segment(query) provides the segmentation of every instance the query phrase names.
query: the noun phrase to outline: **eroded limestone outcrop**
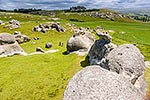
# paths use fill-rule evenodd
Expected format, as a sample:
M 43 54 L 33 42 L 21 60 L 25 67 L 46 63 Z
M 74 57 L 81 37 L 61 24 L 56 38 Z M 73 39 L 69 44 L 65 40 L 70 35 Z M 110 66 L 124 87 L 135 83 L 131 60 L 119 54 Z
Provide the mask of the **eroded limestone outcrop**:
M 139 88 L 142 89 L 144 95 L 145 93 L 146 95 L 146 82 L 144 76 L 144 72 L 146 68 L 145 65 L 144 60 L 144 56 L 142 55 L 137 47 L 131 44 L 125 44 L 121 45 L 115 48 L 109 53 L 107 57 L 108 65 L 108 69 L 113 72 L 115 72 L 123 76 L 134 85 Z M 141 84 L 136 84 L 137 82 Z
M 52 22 L 50 23 L 41 24 L 39 25 L 34 27 L 33 30 L 36 32 L 41 32 L 45 33 L 50 30 L 52 29 L 53 30 L 54 29 L 58 32 L 65 32 L 65 30 L 58 21 L 57 23 Z
M 21 26 L 19 21 L 14 19 L 13 19 L 9 21 L 9 24 L 5 25 L 4 28 L 9 27 L 9 29 L 15 29 L 20 27 Z
M 64 93 L 64 95 L 63 100 L 144 100 L 145 96 L 134 86 L 123 77 L 123 76 L 113 72 L 111 72 L 99 66 L 87 66 L 87 67 L 83 69 L 74 75 L 72 79 L 69 82 Z
M 89 58 L 90 65 L 96 65 L 94 66 L 88 66 L 77 73 L 70 81 L 65 91 L 63 100 L 115 100 L 145 100 L 146 94 L 146 88 L 147 86 L 146 81 L 144 75 L 145 68 L 144 57 L 136 46 L 131 44 L 125 44 L 118 46 L 115 45 L 111 43 L 111 37 L 107 32 L 97 31 L 96 31 L 98 36 L 100 37 L 92 46 L 88 54 Z
M 98 36 L 99 36 L 99 39 L 95 41 L 95 42 L 92 46 L 88 54 L 89 58 L 90 65 L 99 65 L 103 66 L 103 64 L 107 62 L 106 60 L 106 56 L 107 58 L 108 53 L 116 47 L 117 47 L 115 44 L 111 43 L 112 37 L 106 32 L 96 31 Z
M 14 36 L 15 35 L 12 35 L 8 33 L 1 33 L 0 36 L 0 57 L 5 57 L 14 55 L 19 54 L 23 55 L 27 55 L 27 54 L 20 46 L 16 40 Z
M 20 44 L 27 42 L 31 41 L 30 40 L 30 38 L 28 36 L 24 35 L 20 32 L 19 31 L 15 31 L 14 34 L 16 41 Z
M 68 53 L 76 51 L 86 51 L 86 52 L 90 49 L 93 44 L 95 40 L 95 36 L 89 31 L 84 29 L 80 29 L 76 30 L 75 34 L 68 40 L 67 45 L 67 51 Z

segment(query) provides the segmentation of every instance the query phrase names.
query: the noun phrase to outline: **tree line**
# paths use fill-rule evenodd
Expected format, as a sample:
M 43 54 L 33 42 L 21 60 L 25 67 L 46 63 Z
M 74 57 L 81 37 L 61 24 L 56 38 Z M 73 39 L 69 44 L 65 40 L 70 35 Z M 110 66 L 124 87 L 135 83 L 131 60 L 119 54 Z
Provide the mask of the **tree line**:
M 137 14 L 130 17 L 134 18 L 135 20 L 139 20 L 145 22 L 149 22 L 150 20 L 150 16 L 146 14 L 142 15 L 141 14 Z
M 21 8 L 19 9 L 14 9 L 14 12 L 26 13 L 38 11 L 42 11 L 42 9 L 31 8 L 27 9 Z

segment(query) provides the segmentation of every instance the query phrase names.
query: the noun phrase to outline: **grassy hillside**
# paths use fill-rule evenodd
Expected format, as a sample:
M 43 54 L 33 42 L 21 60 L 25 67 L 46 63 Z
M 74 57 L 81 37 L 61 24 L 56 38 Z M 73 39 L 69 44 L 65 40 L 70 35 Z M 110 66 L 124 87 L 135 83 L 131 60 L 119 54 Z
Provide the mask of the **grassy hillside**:
M 64 55 L 64 53 L 66 50 L 66 43 L 70 36 L 74 33 L 70 31 L 69 27 L 64 24 L 71 23 L 76 25 L 79 27 L 89 27 L 92 29 L 97 26 L 101 26 L 108 30 L 113 30 L 116 32 L 111 34 L 113 37 L 113 41 L 115 44 L 132 43 L 136 43 L 142 52 L 145 56 L 146 60 L 150 60 L 150 32 L 149 34 L 150 29 L 150 25 L 145 23 L 140 23 L 134 22 L 130 23 L 124 22 L 119 22 L 103 20 L 99 20 L 91 18 L 91 20 L 87 20 L 79 22 L 69 21 L 70 18 L 66 17 L 60 21 L 67 30 L 63 33 L 55 31 L 56 30 L 51 30 L 45 33 L 37 32 L 37 33 L 32 31 L 33 27 L 40 24 L 40 23 L 44 23 L 48 21 L 49 17 L 47 17 L 23 14 L 10 14 L 12 13 L 7 14 L 3 13 L 2 16 L 0 12 L 0 20 L 8 21 L 8 20 L 13 18 L 21 21 L 21 28 L 13 30 L 9 30 L 8 28 L 4 28 L 0 24 L 0 33 L 5 32 L 14 33 L 14 31 L 20 31 L 24 34 L 28 35 L 31 38 L 35 37 L 39 37 L 39 40 L 33 40 L 33 39 L 29 42 L 20 45 L 28 53 L 35 52 L 35 47 L 40 47 L 45 50 L 49 50 L 44 48 L 47 42 L 52 42 L 53 46 L 51 50 L 59 50 L 58 52 L 52 53 L 35 55 L 25 56 L 15 56 L 3 58 L 0 58 L 0 100 L 61 100 L 63 96 L 64 91 L 68 81 L 76 72 L 82 68 L 82 63 L 85 59 L 85 56 L 81 57 L 74 54 Z M 150 71 L 148 68 L 145 74 L 146 78 L 150 90 L 150 78 L 149 80 L 150 75 Z M 59 42 L 63 42 L 64 46 L 62 47 L 58 46 Z M 36 44 L 32 44 L 32 42 L 36 42 Z M 90 19 L 87 17 L 83 19 Z M 26 16 L 32 16 L 29 18 Z M 9 17 L 12 16 L 12 18 Z M 121 33 L 124 32 L 124 34 Z M 76 16 L 71 16 L 74 17 Z
M 39 37 L 40 39 L 36 41 L 32 40 L 29 42 L 21 45 L 24 50 L 29 53 L 34 52 L 36 47 L 40 47 L 46 50 L 50 49 L 45 49 L 45 44 L 50 41 L 53 45 L 52 49 L 51 50 L 56 49 L 60 50 L 58 51 L 60 52 L 53 53 L 28 56 L 16 56 L 4 58 L 0 58 L 0 63 L 1 61 L 0 68 L 0 100 L 19 100 L 17 99 L 26 100 L 37 100 L 41 99 L 48 100 L 52 99 L 53 100 L 58 100 L 63 97 L 63 92 L 69 79 L 79 70 L 81 69 L 80 62 L 85 59 L 83 58 L 85 57 L 79 57 L 76 55 L 65 55 L 62 53 L 66 51 L 66 40 L 73 34 L 69 32 L 71 31 L 67 31 L 64 33 L 59 33 L 54 30 L 52 30 L 44 34 L 39 32 L 40 33 L 33 32 L 32 29 L 35 25 L 39 25 L 40 23 L 44 23 L 43 21 L 37 22 L 36 20 L 34 21 L 29 21 L 31 22 L 25 21 L 21 22 L 21 27 L 20 29 L 10 30 L 6 28 L 3 28 L 3 26 L 0 26 L 0 32 L 7 32 L 12 33 L 15 31 L 21 31 L 21 32 L 26 34 L 27 35 L 31 38 L 35 37 Z M 63 47 L 58 46 L 58 45 L 60 41 L 64 43 Z M 36 42 L 36 44 L 32 44 L 32 42 Z

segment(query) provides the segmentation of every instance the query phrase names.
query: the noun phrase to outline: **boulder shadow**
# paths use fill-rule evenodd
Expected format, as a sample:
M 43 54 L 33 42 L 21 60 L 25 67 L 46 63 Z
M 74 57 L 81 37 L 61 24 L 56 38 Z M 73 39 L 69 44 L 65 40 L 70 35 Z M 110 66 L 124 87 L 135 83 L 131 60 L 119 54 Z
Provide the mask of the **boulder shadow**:
M 61 54 L 66 55 L 70 54 L 66 51 L 65 51 Z
M 80 64 L 82 67 L 85 67 L 90 65 L 89 58 L 89 56 L 86 56 L 84 61 L 81 61 Z

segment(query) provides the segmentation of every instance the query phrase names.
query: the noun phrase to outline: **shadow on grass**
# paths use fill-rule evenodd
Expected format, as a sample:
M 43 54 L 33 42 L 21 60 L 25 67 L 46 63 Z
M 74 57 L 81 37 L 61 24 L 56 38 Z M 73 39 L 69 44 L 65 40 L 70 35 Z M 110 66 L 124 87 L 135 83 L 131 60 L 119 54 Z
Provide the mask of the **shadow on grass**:
M 66 51 L 61 54 L 65 55 L 68 55 L 69 53 Z
M 91 65 L 90 64 L 89 60 L 89 56 L 86 56 L 84 61 L 80 62 L 81 66 L 84 67 Z

